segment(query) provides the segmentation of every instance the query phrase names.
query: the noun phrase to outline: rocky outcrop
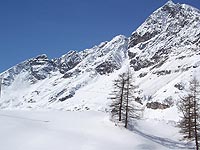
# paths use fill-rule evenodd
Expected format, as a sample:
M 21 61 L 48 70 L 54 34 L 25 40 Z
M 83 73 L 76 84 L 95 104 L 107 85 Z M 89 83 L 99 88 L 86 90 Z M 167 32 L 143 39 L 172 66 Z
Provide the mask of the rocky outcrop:
M 81 62 L 82 60 L 78 52 L 74 51 L 70 51 L 65 55 L 64 55 L 61 57 L 57 59 L 55 59 L 55 62 L 57 66 L 58 67 L 60 72 L 63 74 L 67 72 L 68 71 L 73 68 Z
M 161 102 L 149 102 L 151 103 L 147 103 L 146 106 L 147 108 L 154 109 L 165 109 L 171 107 L 169 105 L 160 103 Z
M 137 71 L 143 68 L 145 68 L 150 66 L 154 63 L 146 59 L 145 60 L 137 59 L 133 59 L 130 61 L 130 65 L 133 69 L 134 68 L 135 71 Z
M 159 33 L 156 31 L 151 33 L 147 32 L 143 35 L 138 34 L 140 33 L 135 32 L 131 35 L 129 44 L 128 48 L 129 48 L 133 47 L 139 43 L 145 42 L 146 41 L 152 38 Z
M 45 55 L 40 55 L 35 58 L 30 60 L 29 63 L 31 75 L 37 80 L 42 80 L 48 77 L 51 73 L 52 72 L 57 70 L 56 65 L 53 61 L 49 60 L 47 56 Z
M 7 86 L 11 85 L 14 80 L 16 76 L 23 73 L 24 75 L 25 80 L 26 80 L 31 83 L 35 83 L 36 81 L 45 79 L 46 78 L 53 72 L 57 70 L 56 65 L 53 61 L 48 59 L 48 57 L 44 54 L 31 59 L 25 61 L 13 67 L 2 74 L 3 81 L 3 85 Z
M 180 90 L 184 90 L 185 88 L 185 86 L 181 83 L 177 83 L 173 86 Z
M 118 70 L 119 68 L 115 63 L 108 61 L 106 61 L 102 63 L 95 68 L 95 69 L 100 75 L 112 73 L 114 70 Z

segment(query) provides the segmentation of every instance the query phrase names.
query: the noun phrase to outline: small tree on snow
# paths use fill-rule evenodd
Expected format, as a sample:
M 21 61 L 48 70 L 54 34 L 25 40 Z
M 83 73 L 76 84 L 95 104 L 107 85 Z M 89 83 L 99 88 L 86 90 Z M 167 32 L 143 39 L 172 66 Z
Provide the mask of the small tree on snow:
M 113 117 L 117 116 L 118 117 L 118 121 L 122 121 L 122 109 L 124 98 L 125 81 L 125 73 L 121 74 L 120 74 L 118 78 L 119 79 L 114 80 L 114 82 L 113 86 L 114 90 L 112 91 L 110 99 L 112 100 L 111 108 L 112 108 L 111 112 L 112 116 Z
M 132 118 L 139 118 L 138 111 L 134 106 L 133 102 L 135 99 L 134 95 L 134 91 L 136 88 L 137 87 L 132 84 L 134 83 L 132 75 L 130 71 L 128 69 L 128 71 L 122 74 L 120 74 L 117 80 L 114 80 L 114 89 L 111 94 L 113 96 L 109 99 L 112 99 L 111 110 L 111 114 L 113 118 L 118 118 L 117 120 L 121 121 L 125 124 L 124 125 L 126 129 L 128 125 L 128 123 L 131 119 Z
M 184 136 L 182 137 L 185 139 L 193 139 L 194 135 L 194 132 L 192 123 L 192 119 L 193 111 L 192 113 L 193 106 L 193 102 L 192 97 L 191 95 L 187 95 L 187 96 L 182 97 L 179 103 L 178 109 L 180 110 L 183 116 L 182 116 L 180 121 L 179 124 L 180 129 L 181 127 L 180 134 L 181 132 Z
M 125 119 L 124 124 L 125 122 L 125 127 L 126 129 L 128 125 L 128 121 L 129 123 L 130 119 L 135 118 L 139 118 L 138 110 L 136 108 L 133 103 L 134 100 L 135 102 L 135 98 L 134 93 L 136 88 L 137 87 L 133 85 L 134 81 L 133 82 L 133 77 L 129 69 L 126 73 L 126 81 L 124 93 L 125 97 L 125 105 L 124 103 L 125 111 Z
M 198 119 L 199 121 L 199 103 L 200 89 L 200 85 L 199 81 L 195 78 L 194 77 L 190 83 L 190 89 L 193 102 L 193 107 L 192 120 L 192 124 L 194 124 L 194 133 L 196 148 L 196 150 L 199 150 L 199 138 L 200 134 L 199 136 L 200 125 Z
M 183 116 L 179 124 L 181 131 L 180 132 L 184 134 L 184 139 L 188 139 L 193 140 L 195 141 L 196 149 L 197 150 L 199 150 L 199 133 L 200 129 L 199 118 L 200 120 L 198 113 L 199 115 L 199 104 L 200 88 L 200 84 L 198 80 L 194 77 L 190 82 L 190 83 L 189 91 L 186 97 L 181 98 L 181 100 L 178 109 L 182 112 Z

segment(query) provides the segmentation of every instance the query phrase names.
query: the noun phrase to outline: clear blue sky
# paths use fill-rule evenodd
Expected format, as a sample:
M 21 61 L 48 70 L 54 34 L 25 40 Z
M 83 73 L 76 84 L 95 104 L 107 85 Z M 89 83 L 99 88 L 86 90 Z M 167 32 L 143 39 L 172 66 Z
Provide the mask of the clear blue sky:
M 103 41 L 110 40 L 115 36 L 121 34 L 128 36 L 155 10 L 165 4 L 168 0 L 0 0 L 0 68 L 0 72 L 5 70 L 20 62 L 32 57 L 45 53 L 51 58 L 59 57 L 63 54 L 67 53 L 68 50 L 82 50 L 98 44 Z M 200 9 L 200 0 L 174 0 L 175 3 L 186 3 Z

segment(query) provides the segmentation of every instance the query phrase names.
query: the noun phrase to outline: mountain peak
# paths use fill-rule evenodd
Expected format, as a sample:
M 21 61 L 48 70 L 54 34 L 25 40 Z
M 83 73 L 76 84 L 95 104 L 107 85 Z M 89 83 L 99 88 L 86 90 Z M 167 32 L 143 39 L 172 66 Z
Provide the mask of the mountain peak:
M 164 6 L 166 5 L 169 6 L 175 6 L 176 5 L 172 0 L 168 0 L 167 4 L 166 2 Z
M 120 41 L 125 39 L 127 38 L 123 35 L 119 35 L 115 36 L 112 40 L 113 41 Z
M 36 59 L 48 59 L 48 56 L 46 54 L 43 54 L 36 56 L 35 60 Z

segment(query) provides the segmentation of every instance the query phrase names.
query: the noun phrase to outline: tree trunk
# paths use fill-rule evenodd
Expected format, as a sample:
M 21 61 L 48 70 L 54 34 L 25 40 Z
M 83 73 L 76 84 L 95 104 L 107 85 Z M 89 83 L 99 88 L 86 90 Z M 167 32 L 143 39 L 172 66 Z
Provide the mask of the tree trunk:
M 189 125 L 188 123 L 189 129 L 189 133 L 188 138 L 191 139 L 192 138 L 191 134 L 192 130 L 191 127 L 192 129 L 191 123 L 192 125 L 192 121 L 191 110 L 192 112 L 191 107 L 191 99 L 192 101 L 191 97 L 188 98 L 189 102 L 189 109 L 188 107 L 189 111 L 188 109 L 189 115 L 189 123 L 188 121 Z
M 196 150 L 199 150 L 198 138 L 198 134 L 197 127 L 198 126 L 197 123 L 197 111 L 196 98 L 194 101 L 194 116 L 195 130 L 195 140 L 196 146 Z
M 124 89 L 125 82 L 123 78 L 122 85 L 122 91 L 120 99 L 119 112 L 119 121 L 123 120 L 122 119 L 122 107 L 123 103 L 122 105 L 123 101 Z
M 197 118 L 198 120 L 197 115 L 198 107 L 197 103 L 196 99 L 197 101 L 197 94 L 198 82 L 195 77 L 194 81 L 193 94 L 194 107 L 193 105 L 194 109 L 193 112 L 194 110 L 194 132 L 195 136 L 194 134 L 195 138 L 196 150 L 199 150 L 198 139 L 198 131 L 197 126 L 198 128 Z
M 126 95 L 127 93 L 126 98 L 126 109 L 125 122 L 125 128 L 127 128 L 128 124 L 128 116 L 129 108 L 128 110 L 129 102 L 129 88 L 130 82 L 129 84 L 130 80 L 129 82 L 130 75 L 128 71 L 127 80 L 127 90 L 126 88 L 127 92 Z

